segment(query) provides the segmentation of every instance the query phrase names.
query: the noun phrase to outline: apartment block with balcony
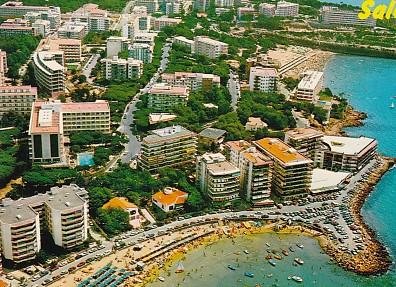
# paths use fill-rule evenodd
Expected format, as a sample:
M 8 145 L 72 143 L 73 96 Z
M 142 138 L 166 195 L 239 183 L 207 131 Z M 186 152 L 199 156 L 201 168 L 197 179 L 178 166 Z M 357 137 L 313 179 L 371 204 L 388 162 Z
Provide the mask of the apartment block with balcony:
M 156 18 L 152 18 L 152 27 L 154 31 L 161 31 L 164 27 L 169 26 L 175 26 L 179 24 L 183 20 L 175 18 L 170 18 L 162 16 L 163 17 Z
M 31 23 L 37 22 L 36 21 L 38 20 L 49 21 L 50 30 L 55 30 L 59 28 L 61 21 L 61 12 L 59 8 L 60 7 L 49 7 L 51 8 L 47 11 L 31 11 L 27 12 L 23 17 Z
M 52 95 L 62 93 L 65 91 L 65 73 L 63 53 L 62 51 L 53 52 L 45 51 L 35 51 L 32 58 L 33 64 L 35 77 L 38 85 L 42 90 L 47 92 Z
M 124 59 L 118 58 L 118 56 L 114 56 L 113 58 L 109 59 L 102 59 L 101 61 L 103 64 L 103 71 L 106 79 L 111 80 L 139 79 L 143 72 L 143 62 L 132 58 Z
M 220 153 L 206 153 L 203 155 L 196 158 L 196 169 L 197 181 L 202 192 L 207 194 L 211 201 L 231 201 L 239 198 L 240 188 L 240 169 L 226 160 L 226 158 Z
M 153 46 L 149 45 L 150 44 L 136 43 L 131 44 L 133 45 L 129 45 L 128 50 L 128 56 L 134 59 L 139 60 L 146 64 L 147 63 L 151 63 L 152 61 Z
M 254 91 L 269 92 L 274 91 L 276 88 L 276 84 L 277 74 L 276 69 L 272 68 L 252 67 L 250 68 L 249 83 L 249 87 L 250 91 Z
M 147 8 L 147 13 L 150 14 L 157 12 L 159 8 L 159 4 L 158 0 L 138 0 L 136 3 L 137 6 L 143 6 Z
M 78 22 L 87 23 L 88 27 L 88 31 L 109 31 L 111 24 L 111 19 L 106 10 L 99 9 L 99 5 L 88 3 L 82 6 L 72 13 L 70 19 L 73 22 Z
M 298 16 L 299 10 L 299 4 L 295 3 L 288 2 L 284 1 L 278 1 L 276 5 L 276 7 L 275 16 L 282 17 L 294 17 Z
M 190 51 L 191 53 L 195 53 L 194 52 L 195 47 L 194 40 L 187 39 L 186 37 L 182 36 L 177 36 L 173 38 L 173 43 L 179 45 L 187 47 Z
M 196 36 L 194 39 L 194 52 L 197 54 L 205 56 L 212 59 L 217 58 L 222 55 L 224 55 L 228 54 L 228 44 L 203 36 Z
M 323 87 L 323 72 L 315 71 L 307 71 L 303 73 L 302 78 L 299 83 L 294 97 L 296 100 L 300 100 L 312 102 L 317 102 L 319 99 L 319 94 Z
M 4 50 L 3 52 L 0 48 L 0 86 L 2 86 L 5 84 L 6 78 L 6 73 L 8 72 L 7 59 L 7 54 Z
M 322 143 L 322 139 L 324 135 L 323 132 L 316 130 L 312 128 L 296 128 L 291 130 L 290 130 L 285 133 L 285 142 L 297 150 L 298 152 L 314 161 L 316 166 L 317 160 L 317 151 L 321 149 Z
M 30 12 L 52 12 L 50 11 L 57 12 L 60 16 L 60 9 L 59 7 L 47 6 L 32 6 L 24 5 L 23 2 L 18 1 L 10 1 L 3 3 L 0 7 L 0 17 L 20 17 L 25 15 Z
M 361 26 L 376 27 L 376 21 L 373 17 L 369 17 L 366 19 L 359 19 L 358 15 L 360 11 L 358 10 L 343 10 L 338 7 L 328 6 L 323 6 L 320 11 L 321 13 L 320 17 L 323 24 L 328 25 L 332 25 L 355 26 Z
M 244 196 L 246 200 L 257 204 L 270 197 L 271 193 L 272 166 L 273 164 L 271 159 L 267 156 L 257 151 L 255 147 L 251 147 L 241 153 L 239 163 L 239 168 L 241 172 L 240 179 L 242 195 Z
M 26 115 L 30 115 L 32 104 L 37 98 L 37 88 L 29 86 L 0 86 L 0 118 L 6 113 L 10 112 L 14 112 L 20 114 Z
M 77 39 L 82 40 L 87 33 L 88 31 L 88 25 L 87 23 L 75 22 L 65 22 L 58 30 L 58 37 L 60 38 L 73 39 Z
M 161 112 L 171 111 L 175 107 L 179 105 L 186 105 L 188 100 L 189 93 L 189 89 L 186 87 L 178 87 L 172 86 L 165 84 L 155 84 L 148 92 L 148 108 Z
M 173 86 L 180 87 L 187 87 L 193 91 L 201 89 L 205 91 L 210 91 L 214 87 L 220 87 L 220 77 L 216 75 L 210 74 L 197 73 L 183 72 L 177 72 L 173 73 L 163 73 L 161 76 L 161 81 Z
M 88 221 L 88 194 L 86 190 L 74 184 L 57 187 L 52 187 L 49 192 L 15 200 L 8 198 L 2 199 L 0 206 L 0 210 L 1 244 L 4 257 L 18 263 L 34 259 L 41 248 L 41 236 L 44 230 L 48 230 L 56 245 L 67 249 L 72 248 L 83 243 L 87 239 Z
M 46 38 L 41 41 L 39 45 L 37 50 L 40 51 L 56 52 L 63 51 L 63 59 L 65 63 L 72 62 L 81 62 L 81 40 L 77 39 L 50 38 Z
M 141 149 L 141 153 L 138 158 L 138 165 L 141 169 L 146 170 L 152 173 L 157 173 L 160 168 L 167 167 L 174 167 L 187 165 L 193 163 L 197 149 L 197 135 L 181 126 L 178 125 L 150 131 L 149 135 L 143 138 Z
M 286 200 L 291 199 L 299 198 L 307 196 L 310 191 L 310 187 L 312 179 L 312 161 L 296 151 L 296 150 L 279 139 L 273 138 L 264 138 L 254 142 L 254 143 L 258 150 L 262 152 L 273 160 L 272 186 L 271 187 L 272 191 Z
M 322 139 L 323 148 L 318 151 L 318 155 L 319 167 L 322 168 L 337 171 L 341 170 L 344 171 L 356 172 L 363 168 L 367 163 L 375 157 L 377 149 L 377 142 L 375 139 L 364 137 L 360 137 L 356 138 L 352 137 L 330 136 L 325 135 Z

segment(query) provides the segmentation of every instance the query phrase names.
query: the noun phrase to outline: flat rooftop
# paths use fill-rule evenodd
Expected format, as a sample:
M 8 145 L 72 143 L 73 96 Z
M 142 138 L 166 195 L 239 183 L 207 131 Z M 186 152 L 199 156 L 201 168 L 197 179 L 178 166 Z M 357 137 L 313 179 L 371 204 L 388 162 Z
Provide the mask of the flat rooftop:
M 285 133 L 286 134 L 285 138 L 287 137 L 292 139 L 294 140 L 309 139 L 314 138 L 321 137 L 325 134 L 323 132 L 316 130 L 312 128 L 296 128 L 291 130 L 290 130 Z
M 211 163 L 207 165 L 207 168 L 210 174 L 217 176 L 231 174 L 238 173 L 240 172 L 239 168 L 238 168 L 229 162 L 227 161 L 223 161 L 221 162 Z
M 301 164 L 308 164 L 313 162 L 304 156 L 288 145 L 279 139 L 275 138 L 264 138 L 259 140 L 254 142 L 254 143 L 259 149 L 264 151 L 271 157 L 279 161 L 285 165 L 289 166 Z
M 336 172 L 328 170 L 318 168 L 314 168 L 312 172 L 312 179 L 310 189 L 312 193 L 317 193 L 338 189 L 341 184 L 352 174 L 348 172 Z
M 297 88 L 300 89 L 307 90 L 314 90 L 319 84 L 322 80 L 323 76 L 323 72 L 317 71 L 308 71 L 306 72 L 305 72 L 303 77 L 299 83 Z
M 189 89 L 186 87 L 179 87 L 161 84 L 156 84 L 147 92 L 150 94 L 156 94 L 160 95 L 162 94 L 171 95 L 175 95 L 188 96 L 189 92 Z
M 212 39 L 208 37 L 201 36 L 197 36 L 193 39 L 196 41 L 198 41 L 206 43 L 212 45 L 222 45 L 227 46 L 229 45 L 223 42 Z
M 364 154 L 368 150 L 377 146 L 377 142 L 375 139 L 366 137 L 357 137 L 359 138 L 352 137 L 330 136 L 325 135 L 322 140 L 330 149 L 333 152 L 349 155 L 357 155 Z
M 160 129 L 150 131 L 151 134 L 143 138 L 143 142 L 150 143 L 162 142 L 162 141 L 179 139 L 180 138 L 190 137 L 194 137 L 197 135 L 196 134 L 179 125 L 175 125 L 177 126 L 171 126 Z
M 238 151 L 243 150 L 252 146 L 250 143 L 244 140 L 241 140 L 237 141 L 229 141 L 224 144 L 232 150 Z
M 103 100 L 97 100 L 94 102 L 88 102 L 68 103 L 62 103 L 61 108 L 62 106 L 62 112 L 70 113 L 85 112 L 110 112 L 110 108 L 108 102 Z
M 254 148 L 250 148 L 247 150 L 242 152 L 242 155 L 244 159 L 252 163 L 254 165 L 252 166 L 257 166 L 268 165 L 272 163 L 272 160 L 267 156 L 258 151 Z
M 36 87 L 28 86 L 0 86 L 0 94 L 15 95 L 20 95 L 24 94 L 31 95 L 37 95 L 37 89 Z
M 47 110 L 51 113 L 51 121 L 46 123 L 46 125 L 40 125 L 39 116 L 40 118 L 40 111 L 45 104 L 46 106 L 46 102 L 42 101 L 37 101 L 32 104 L 32 109 L 31 113 L 29 130 L 29 134 L 46 133 L 51 133 L 55 134 L 62 133 L 62 127 L 60 127 L 60 112 L 56 110 L 50 109 Z
M 211 128 L 207 128 L 203 130 L 199 133 L 199 136 L 208 138 L 217 140 L 218 139 L 222 137 L 226 134 L 226 131 L 221 129 Z

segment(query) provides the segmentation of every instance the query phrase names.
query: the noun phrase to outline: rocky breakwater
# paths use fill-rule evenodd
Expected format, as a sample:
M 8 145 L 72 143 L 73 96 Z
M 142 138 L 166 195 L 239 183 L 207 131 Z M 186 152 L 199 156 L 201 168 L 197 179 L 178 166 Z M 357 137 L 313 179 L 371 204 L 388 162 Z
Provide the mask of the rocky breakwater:
M 358 254 L 354 255 L 341 251 L 337 247 L 334 243 L 326 240 L 322 247 L 325 251 L 337 261 L 339 265 L 346 269 L 362 275 L 375 275 L 382 274 L 388 271 L 392 263 L 389 253 L 385 247 L 377 238 L 375 231 L 366 224 L 361 214 L 361 209 L 366 199 L 382 176 L 386 173 L 389 168 L 395 164 L 395 159 L 385 158 L 383 160 L 383 164 L 376 169 L 369 177 L 367 181 L 358 186 L 350 200 L 349 207 L 355 223 L 361 232 L 361 236 L 365 247 Z
M 327 135 L 345 135 L 345 132 L 342 130 L 347 127 L 355 127 L 362 126 L 363 124 L 363 120 L 367 118 L 367 114 L 355 110 L 350 106 L 348 106 L 345 111 L 345 113 L 344 118 L 340 120 L 338 119 L 331 118 L 330 121 L 327 126 L 325 126 L 324 130 Z

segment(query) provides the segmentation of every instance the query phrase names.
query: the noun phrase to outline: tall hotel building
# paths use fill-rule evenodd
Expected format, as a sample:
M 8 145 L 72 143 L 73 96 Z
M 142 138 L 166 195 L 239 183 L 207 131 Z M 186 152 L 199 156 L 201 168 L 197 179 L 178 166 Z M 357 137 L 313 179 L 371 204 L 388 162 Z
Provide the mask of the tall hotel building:
M 182 87 L 187 87 L 192 91 L 201 89 L 205 91 L 209 91 L 214 87 L 220 87 L 220 77 L 216 75 L 210 74 L 197 73 L 183 72 L 177 72 L 173 73 L 165 73 L 161 75 L 161 81 L 173 86 Z
M 160 168 L 169 167 L 181 166 L 192 163 L 194 161 L 197 148 L 197 137 L 195 133 L 188 130 L 181 126 L 178 125 L 150 131 L 149 135 L 143 138 L 140 156 L 138 158 L 138 164 L 141 169 L 146 170 L 153 173 L 157 173 Z
M 312 178 L 312 160 L 308 159 L 291 147 L 280 140 L 275 138 L 264 138 L 254 142 L 257 148 L 272 159 L 274 163 L 272 179 L 272 191 L 273 191 L 284 199 L 290 199 L 302 197 L 308 195 Z
M 65 91 L 65 76 L 64 59 L 64 55 L 62 51 L 53 52 L 45 51 L 37 51 L 33 53 L 33 64 L 35 77 L 38 85 L 42 90 L 47 92 L 52 95 L 62 93 Z
M 274 91 L 276 87 L 276 82 L 277 74 L 276 69 L 272 68 L 252 67 L 250 68 L 249 83 L 249 90 L 252 91 L 256 91 L 267 92 Z
M 53 238 L 56 245 L 66 249 L 70 249 L 83 243 L 88 237 L 88 196 L 86 190 L 75 185 L 68 185 L 70 186 L 54 187 L 47 193 L 35 195 L 35 196 L 14 200 L 7 198 L 3 199 L 0 206 L 0 218 L 1 248 L 4 257 L 17 263 L 32 260 L 41 249 L 41 233 L 44 229 L 48 230 Z
M 321 19 L 323 24 L 330 25 L 343 25 L 348 26 L 350 25 L 376 27 L 376 21 L 373 17 L 369 17 L 363 20 L 358 17 L 359 10 L 352 11 L 350 10 L 342 10 L 337 7 L 327 6 L 323 6 L 321 9 Z
M 203 193 L 207 194 L 211 201 L 231 201 L 239 198 L 240 186 L 240 171 L 238 167 L 226 160 L 226 158 L 220 153 L 206 153 L 203 155 L 196 158 L 196 171 L 197 181 L 199 184 L 200 188 Z
M 189 89 L 186 87 L 179 87 L 171 86 L 163 83 L 161 84 L 157 84 L 152 87 L 148 92 L 148 107 L 153 110 L 162 112 L 164 111 L 168 111 L 175 107 L 179 105 L 186 105 L 188 100 L 189 93 Z
M 95 102 L 73 103 L 47 102 L 39 101 L 33 102 L 29 127 L 29 156 L 32 161 L 46 163 L 62 162 L 66 163 L 64 151 L 64 135 L 68 135 L 72 132 L 83 131 L 99 131 L 105 133 L 110 133 L 110 109 L 107 101 L 98 100 Z
M 213 59 L 218 57 L 224 54 L 228 54 L 228 44 L 206 37 L 202 36 L 196 36 L 194 39 L 194 50 L 196 54 L 203 55 L 209 58 Z
M 88 23 L 88 31 L 106 31 L 110 29 L 111 23 L 111 19 L 109 16 L 107 11 L 98 8 L 99 6 L 91 3 L 87 3 L 72 13 L 70 21 L 75 22 Z
M 298 128 L 287 131 L 285 134 L 285 142 L 297 150 L 298 152 L 314 161 L 316 166 L 317 158 L 317 151 L 321 149 L 322 143 L 322 139 L 324 135 L 323 132 L 316 130 L 312 128 Z
M 297 87 L 297 92 L 296 90 L 295 98 L 298 100 L 302 100 L 307 101 L 314 102 L 318 101 L 319 97 L 319 92 L 322 90 L 323 86 L 323 72 L 315 71 L 308 71 L 303 73 L 303 77 L 299 83 Z
M 37 88 L 29 86 L 0 86 L 0 119 L 6 112 L 14 112 L 25 115 L 30 115 L 32 104 L 37 98 Z

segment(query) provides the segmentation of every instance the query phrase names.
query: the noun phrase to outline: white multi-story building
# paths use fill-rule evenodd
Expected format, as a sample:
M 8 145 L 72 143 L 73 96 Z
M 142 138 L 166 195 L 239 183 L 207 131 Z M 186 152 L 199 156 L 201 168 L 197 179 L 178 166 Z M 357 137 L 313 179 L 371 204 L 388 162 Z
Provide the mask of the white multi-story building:
M 299 4 L 295 3 L 288 2 L 284 1 L 280 1 L 278 2 L 277 3 L 277 8 L 276 6 L 275 16 L 284 17 L 294 17 L 298 16 L 299 10 Z
M 65 63 L 74 62 L 81 62 L 81 40 L 77 39 L 50 38 L 49 37 L 42 40 L 39 45 L 37 49 L 38 51 L 59 52 L 59 51 L 63 52 L 63 59 Z
M 194 40 L 192 40 L 188 39 L 183 36 L 177 36 L 173 38 L 173 43 L 176 44 L 187 47 L 189 48 L 191 53 L 194 53 Z
M 157 12 L 159 8 L 159 5 L 158 0 L 138 0 L 136 4 L 138 6 L 143 6 L 147 8 L 147 13 L 150 14 Z
M 149 45 L 150 44 L 136 43 L 131 44 L 133 45 L 129 45 L 128 49 L 128 53 L 129 57 L 139 60 L 140 60 L 144 63 L 151 63 L 152 61 L 153 46 Z
M 27 21 L 28 19 L 30 23 L 33 23 L 38 20 L 44 20 L 49 21 L 51 30 L 55 30 L 60 26 L 61 20 L 61 16 L 60 9 L 57 7 L 50 7 L 50 10 L 46 11 L 33 11 L 27 12 L 24 16 L 24 17 Z
M 37 98 L 37 88 L 29 86 L 0 86 L 0 118 L 6 113 L 11 111 L 20 114 L 26 115 L 30 115 L 32 104 Z
M 369 17 L 363 20 L 358 17 L 359 10 L 352 11 L 350 10 L 342 10 L 337 7 L 327 6 L 323 6 L 321 9 L 321 19 L 324 24 L 329 25 L 344 25 L 348 26 L 350 25 L 376 27 L 376 21 L 373 17 Z
M 209 58 L 213 59 L 219 57 L 219 56 L 224 54 L 228 54 L 228 44 L 203 36 L 196 36 L 194 39 L 194 49 L 196 54 L 203 55 Z
M 166 3 L 165 6 L 165 14 L 169 16 L 169 15 L 180 14 L 181 14 L 183 6 L 183 2 L 181 1 L 175 0 L 171 0 L 171 1 Z
M 215 6 L 218 7 L 233 7 L 234 5 L 234 0 L 215 0 Z
M 253 17 L 256 13 L 255 9 L 252 7 L 238 7 L 237 9 L 237 13 L 238 19 L 240 19 L 245 16 L 251 16 Z
M 21 17 L 25 15 L 30 12 L 37 12 L 39 13 L 44 12 L 57 14 L 60 17 L 61 12 L 59 7 L 47 6 L 27 6 L 23 5 L 23 2 L 17 1 L 19 2 L 13 1 L 8 1 L 0 6 L 0 17 Z
M 138 166 L 142 169 L 156 174 L 160 168 L 182 166 L 193 163 L 197 148 L 197 137 L 195 133 L 188 130 L 181 126 L 178 125 L 150 131 L 149 135 L 142 139 L 142 144 L 141 153 L 138 158 Z
M 17 263 L 33 260 L 41 249 L 41 236 L 42 228 L 46 227 L 52 236 L 55 244 L 66 249 L 74 247 L 83 243 L 88 237 L 88 195 L 85 189 L 81 188 L 76 185 L 69 185 L 60 187 L 53 187 L 49 192 L 17 200 L 13 200 L 8 198 L 3 199 L 0 206 L 0 218 L 1 248 L 4 257 Z
M 88 25 L 87 23 L 75 22 L 65 22 L 58 30 L 58 37 L 61 38 L 77 39 L 82 40 L 88 31 Z
M 198 11 L 199 12 L 205 12 L 208 8 L 210 3 L 209 2 L 211 1 L 207 0 L 194 0 L 193 3 L 193 9 Z
M 128 50 L 128 46 L 130 42 L 129 38 L 124 37 L 112 36 L 106 39 L 106 52 L 107 58 L 111 58 L 118 55 L 120 52 Z
M 276 82 L 277 74 L 276 69 L 272 68 L 252 67 L 250 68 L 249 83 L 249 87 L 250 91 L 258 91 L 267 92 L 274 91 L 276 88 Z
M 152 20 L 152 27 L 154 31 L 159 31 L 163 28 L 167 26 L 175 26 L 179 24 L 183 20 L 175 18 L 170 18 L 163 16 L 158 18 L 153 17 Z
M 7 54 L 4 50 L 3 52 L 0 48 L 0 84 L 1 86 L 5 84 L 6 77 L 6 73 L 8 72 L 7 58 Z
M 136 43 L 147 44 L 153 46 L 154 46 L 154 42 L 155 38 L 157 35 L 157 33 L 153 32 L 140 32 L 135 34 L 133 38 L 133 42 L 134 44 Z
M 156 111 L 163 112 L 168 111 L 175 107 L 179 105 L 186 105 L 188 100 L 189 94 L 189 90 L 186 86 L 181 87 L 171 86 L 164 83 L 159 84 L 155 84 L 148 92 L 148 108 L 152 109 Z
M 226 160 L 222 154 L 218 153 L 214 154 L 210 153 L 205 153 L 204 155 L 197 157 L 196 164 L 197 181 L 199 184 L 201 191 L 207 194 L 211 201 L 230 201 L 239 198 L 240 186 L 240 169 Z
M 162 81 L 170 85 L 180 87 L 188 87 L 192 91 L 201 89 L 206 91 L 210 90 L 214 87 L 220 87 L 220 77 L 216 75 L 210 74 L 197 73 L 183 72 L 176 72 L 174 73 L 163 73 L 161 76 Z
M 110 59 L 108 58 L 100 60 L 103 64 L 103 68 L 106 79 L 110 80 L 114 80 L 135 79 L 139 78 L 143 72 L 143 62 L 132 58 L 124 59 L 117 57 L 119 56 L 115 56 Z
M 73 22 L 77 22 L 88 23 L 88 31 L 106 31 L 110 29 L 111 23 L 111 19 L 109 16 L 107 11 L 98 8 L 98 5 L 90 3 L 84 5 L 72 13 L 70 20 Z
M 50 22 L 47 20 L 38 19 L 32 24 L 32 28 L 34 29 L 36 34 L 41 36 L 42 37 L 47 37 L 50 32 Z
M 65 73 L 63 53 L 62 51 L 55 52 L 43 51 L 35 51 L 32 58 L 33 64 L 35 77 L 38 85 L 42 90 L 47 92 L 51 94 L 63 93 L 65 90 Z
M 29 158 L 34 162 L 48 163 L 59 162 L 67 163 L 64 147 L 64 135 L 68 135 L 72 132 L 83 131 L 99 131 L 105 133 L 110 133 L 110 109 L 107 101 L 98 101 L 94 102 L 72 103 L 62 103 L 58 101 L 52 102 L 37 101 L 33 103 L 31 112 L 29 128 Z
M 268 17 L 271 17 L 275 16 L 276 9 L 276 5 L 275 4 L 265 3 L 260 3 L 259 6 L 259 13 Z
M 315 71 L 308 71 L 304 73 L 303 72 L 303 76 L 297 87 L 296 94 L 295 92 L 295 97 L 297 100 L 301 100 L 315 102 L 319 99 L 319 92 L 322 90 L 323 86 L 323 72 Z

